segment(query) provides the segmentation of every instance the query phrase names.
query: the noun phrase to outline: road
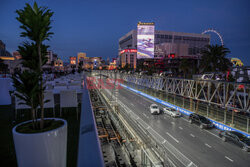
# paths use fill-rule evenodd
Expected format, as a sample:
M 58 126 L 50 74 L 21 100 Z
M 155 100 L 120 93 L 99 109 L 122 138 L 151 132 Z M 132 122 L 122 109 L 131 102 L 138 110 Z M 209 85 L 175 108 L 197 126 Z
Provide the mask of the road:
M 204 130 L 200 129 L 198 125 L 191 124 L 188 122 L 186 117 L 184 116 L 180 118 L 173 118 L 165 114 L 155 115 L 151 115 L 149 110 L 149 106 L 154 102 L 131 91 L 124 88 L 125 89 L 119 89 L 118 98 L 121 101 L 131 110 L 137 114 L 142 120 L 146 122 L 159 134 L 163 137 L 169 142 L 177 149 L 194 163 L 198 166 L 204 167 L 208 166 L 219 167 L 245 167 L 249 166 L 250 162 L 250 153 L 245 152 L 235 145 L 230 143 L 224 142 L 218 137 L 218 130 L 214 129 L 208 130 Z

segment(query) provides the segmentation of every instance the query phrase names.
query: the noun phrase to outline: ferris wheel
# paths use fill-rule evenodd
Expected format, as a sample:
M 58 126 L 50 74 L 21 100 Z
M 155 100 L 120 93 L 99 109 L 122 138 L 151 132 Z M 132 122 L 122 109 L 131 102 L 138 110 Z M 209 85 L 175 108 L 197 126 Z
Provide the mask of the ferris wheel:
M 220 39 L 221 44 L 223 47 L 224 43 L 222 37 L 220 34 L 220 33 L 213 29 L 209 29 L 202 32 L 202 34 L 203 34 L 211 32 L 216 34 Z

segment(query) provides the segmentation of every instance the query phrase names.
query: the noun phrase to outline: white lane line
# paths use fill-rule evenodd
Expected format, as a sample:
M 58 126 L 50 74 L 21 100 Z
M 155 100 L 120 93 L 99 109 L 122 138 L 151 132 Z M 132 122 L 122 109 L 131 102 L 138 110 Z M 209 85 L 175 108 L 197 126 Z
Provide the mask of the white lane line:
M 176 122 L 172 122 L 170 123 L 174 125 L 175 123 Z
M 189 167 L 193 165 L 193 162 L 192 162 L 186 167 Z M 196 166 L 195 163 L 194 165 Z
M 180 142 L 170 134 L 167 132 L 165 133 L 170 136 L 172 139 L 178 143 Z
M 195 137 L 193 134 L 190 134 L 190 136 Z
M 180 126 L 179 129 L 183 130 L 182 126 L 181 128 Z
M 135 107 L 135 106 L 132 102 L 131 105 Z
M 147 118 L 149 118 L 144 112 L 143 115 Z
M 188 120 L 182 117 L 180 118 L 187 122 L 190 122 Z
M 161 143 L 163 144 L 167 141 L 165 140 Z
M 220 137 L 211 132 L 207 130 L 205 130 L 205 131 L 214 136 L 218 138 L 220 138 Z
M 233 160 L 226 156 L 225 157 L 225 158 L 232 162 L 233 162 Z
M 208 144 L 206 143 L 205 143 L 205 145 L 210 148 L 212 147 Z

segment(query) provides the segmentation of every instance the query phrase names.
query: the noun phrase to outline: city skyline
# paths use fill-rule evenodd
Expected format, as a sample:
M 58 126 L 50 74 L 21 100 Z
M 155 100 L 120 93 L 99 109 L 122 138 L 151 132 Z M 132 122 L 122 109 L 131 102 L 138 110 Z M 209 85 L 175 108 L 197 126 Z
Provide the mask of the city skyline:
M 248 55 L 248 49 L 250 46 L 249 33 L 250 23 L 248 23 L 250 13 L 248 9 L 249 2 L 244 0 L 236 2 L 231 0 L 229 1 L 223 0 L 206 2 L 192 1 L 193 3 L 183 1 L 178 2 L 162 1 L 156 2 L 128 1 L 126 4 L 119 1 L 83 1 L 75 0 L 74 3 L 65 1 L 37 1 L 38 5 L 46 6 L 55 12 L 53 17 L 52 30 L 55 34 L 52 39 L 47 43 L 51 46 L 50 49 L 57 53 L 63 61 L 69 61 L 69 57 L 76 56 L 78 52 L 86 52 L 89 57 L 103 57 L 104 59 L 118 56 L 118 39 L 132 29 L 136 29 L 137 22 L 155 22 L 156 26 L 156 30 L 163 30 L 193 33 L 200 33 L 207 29 L 212 28 L 216 29 L 223 37 L 224 43 L 231 51 L 228 57 L 237 57 L 241 59 L 245 65 L 250 65 L 250 59 Z M 6 45 L 7 50 L 11 52 L 17 50 L 17 46 L 21 43 L 19 24 L 15 18 L 17 15 L 14 10 L 24 8 L 24 2 L 32 3 L 33 0 L 24 1 L 3 0 L 0 9 L 0 19 L 3 23 L 0 29 L 0 38 Z M 216 35 L 211 34 L 212 42 L 220 42 Z

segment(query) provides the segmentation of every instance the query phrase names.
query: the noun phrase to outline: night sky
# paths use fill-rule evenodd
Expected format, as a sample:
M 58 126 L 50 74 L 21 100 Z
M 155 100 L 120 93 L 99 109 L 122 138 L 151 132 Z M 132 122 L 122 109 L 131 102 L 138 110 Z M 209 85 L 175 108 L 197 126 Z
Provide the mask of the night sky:
M 119 38 L 131 30 L 136 28 L 138 21 L 147 22 L 155 22 L 156 26 L 156 30 L 163 30 L 194 33 L 200 33 L 206 29 L 213 28 L 220 32 L 223 37 L 225 46 L 231 50 L 231 54 L 227 57 L 237 57 L 241 59 L 245 65 L 250 65 L 250 0 L 168 0 L 72 0 L 38 0 L 38 5 L 48 6 L 51 10 L 55 12 L 53 16 L 53 27 L 52 31 L 55 33 L 49 44 L 52 50 L 58 54 L 64 61 L 68 61 L 68 57 L 72 56 L 76 56 L 78 52 L 86 52 L 88 56 L 92 57 L 96 56 L 100 56 L 105 59 L 108 57 L 116 57 L 118 53 L 118 42 Z M 14 10 L 23 8 L 26 2 L 32 3 L 34 0 L 0 0 L 0 39 L 7 45 L 7 50 L 12 53 L 23 40 L 19 36 L 21 31 L 18 22 L 15 18 L 17 15 Z M 215 35 L 211 34 L 212 39 L 212 43 L 219 43 L 219 38 Z

